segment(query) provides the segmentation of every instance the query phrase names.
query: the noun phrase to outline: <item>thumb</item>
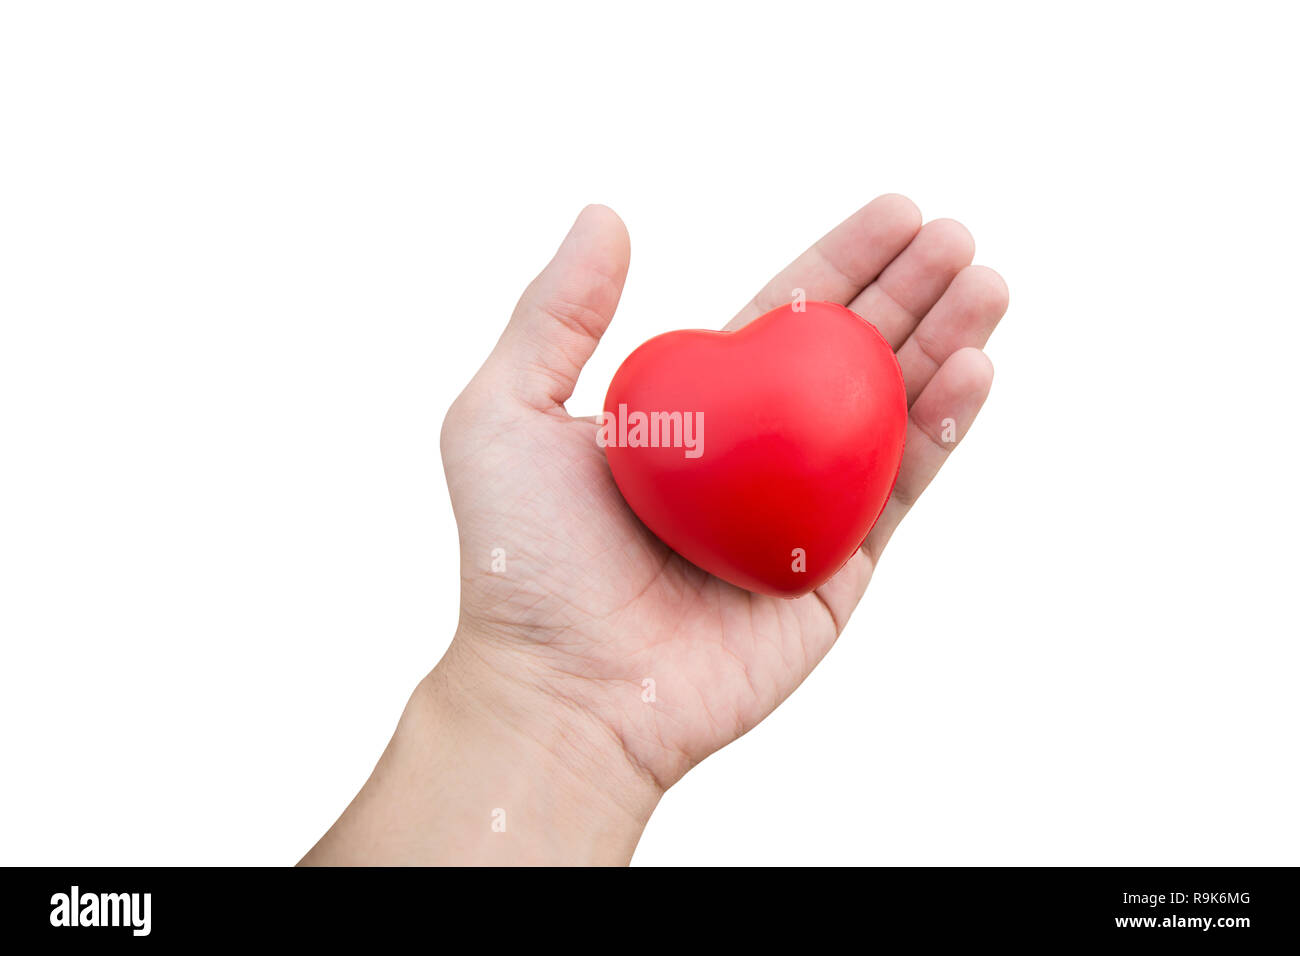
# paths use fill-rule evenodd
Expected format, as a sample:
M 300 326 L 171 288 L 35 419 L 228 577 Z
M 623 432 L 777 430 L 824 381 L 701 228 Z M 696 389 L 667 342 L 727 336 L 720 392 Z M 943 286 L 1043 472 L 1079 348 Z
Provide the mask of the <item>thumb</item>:
M 563 404 L 572 394 L 579 374 L 615 313 L 623 288 L 630 260 L 630 241 L 624 223 L 609 207 L 592 204 L 583 209 L 551 261 L 525 291 L 484 369 L 529 405 L 544 409 Z

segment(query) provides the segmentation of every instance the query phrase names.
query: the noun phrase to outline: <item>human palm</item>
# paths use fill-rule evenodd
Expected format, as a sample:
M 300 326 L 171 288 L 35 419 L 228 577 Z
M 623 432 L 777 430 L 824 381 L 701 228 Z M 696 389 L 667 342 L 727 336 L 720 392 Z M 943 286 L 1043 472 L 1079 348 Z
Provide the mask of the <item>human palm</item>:
M 904 460 L 892 497 L 865 544 L 832 579 L 809 595 L 792 600 L 754 594 L 710 576 L 670 550 L 642 525 L 620 496 L 599 446 L 594 418 L 572 418 L 563 406 L 616 308 L 628 265 L 628 236 L 618 216 L 602 206 L 584 209 L 556 256 L 526 291 L 495 350 L 447 415 L 442 438 L 444 463 L 461 538 L 462 570 L 461 626 L 454 646 L 589 719 L 596 732 L 613 735 L 636 766 L 666 788 L 695 763 L 751 729 L 793 691 L 829 649 L 862 595 L 885 542 L 979 411 L 991 384 L 992 368 L 980 349 L 1007 308 L 1006 284 L 991 270 L 970 265 L 974 249 L 969 233 L 950 219 L 922 225 L 919 212 L 906 198 L 887 194 L 858 211 L 772 280 L 727 327 L 736 328 L 797 294 L 846 305 L 875 325 L 895 349 L 905 378 L 910 414 Z

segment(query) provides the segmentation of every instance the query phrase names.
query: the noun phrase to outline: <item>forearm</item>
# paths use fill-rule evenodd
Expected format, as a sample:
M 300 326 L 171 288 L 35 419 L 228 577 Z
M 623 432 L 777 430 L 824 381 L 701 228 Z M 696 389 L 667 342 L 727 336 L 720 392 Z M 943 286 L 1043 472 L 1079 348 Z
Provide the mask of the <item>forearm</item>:
M 393 737 L 365 786 L 332 828 L 302 860 L 302 865 L 626 864 L 662 791 L 627 760 L 616 740 L 600 735 L 584 716 L 530 688 L 524 688 L 490 669 L 458 640 L 440 664 L 421 682 L 409 701 Z

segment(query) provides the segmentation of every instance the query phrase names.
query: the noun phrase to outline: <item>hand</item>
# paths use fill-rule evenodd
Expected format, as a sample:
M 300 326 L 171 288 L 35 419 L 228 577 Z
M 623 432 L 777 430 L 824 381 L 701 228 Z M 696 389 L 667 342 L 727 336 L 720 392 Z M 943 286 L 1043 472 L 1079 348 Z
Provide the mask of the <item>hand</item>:
M 807 597 L 789 601 L 749 593 L 709 575 L 674 554 L 639 522 L 614 485 L 591 418 L 574 418 L 564 409 L 579 374 L 615 313 L 629 264 L 629 241 L 621 220 L 604 206 L 585 209 L 551 263 L 526 291 L 496 349 L 451 409 L 443 429 L 443 457 L 461 538 L 462 598 L 460 641 L 498 669 L 595 721 L 660 788 L 667 788 L 698 761 L 751 729 L 789 695 L 828 651 L 866 589 L 875 563 L 896 526 L 954 447 L 942 434 L 945 417 L 964 435 L 989 392 L 993 368 L 980 350 L 1007 307 L 1007 288 L 996 272 L 970 264 L 975 247 L 967 230 L 949 219 L 922 226 L 919 210 L 904 197 L 888 195 L 875 200 L 825 237 L 761 291 L 726 327 L 736 329 L 804 289 L 808 298 L 843 303 L 875 325 L 895 348 L 903 371 L 911 412 L 904 463 L 893 497 L 862 550 L 828 583 Z M 654 680 L 655 703 L 643 701 L 646 678 Z M 491 571 L 495 549 L 506 570 Z
M 450 409 L 442 430 L 442 453 L 462 547 L 460 625 L 450 650 L 411 705 L 444 723 L 456 718 L 513 755 L 479 774 L 508 776 L 526 764 L 549 781 L 545 802 L 593 807 L 604 831 L 627 831 L 581 853 L 583 859 L 626 859 L 657 798 L 692 766 L 755 726 L 794 690 L 829 649 L 860 600 L 887 540 L 972 422 L 990 390 L 993 369 L 980 349 L 1007 308 L 1007 287 L 994 271 L 971 264 L 975 244 L 966 229 L 950 219 L 922 225 L 918 208 L 901 196 L 886 194 L 857 212 L 780 273 L 726 326 L 735 329 L 804 291 L 808 299 L 842 303 L 875 325 L 896 350 L 911 406 L 905 455 L 893 496 L 864 545 L 835 577 L 812 594 L 793 600 L 756 595 L 725 583 L 681 559 L 645 528 L 621 498 L 596 439 L 596 419 L 571 417 L 565 407 L 580 373 L 614 315 L 629 264 L 629 239 L 621 220 L 605 206 L 585 208 L 549 265 L 528 287 L 493 352 Z M 557 854 L 539 852 L 491 859 L 555 859 Z M 945 434 L 945 418 L 955 421 L 955 434 Z M 554 827 L 537 814 L 536 829 Z

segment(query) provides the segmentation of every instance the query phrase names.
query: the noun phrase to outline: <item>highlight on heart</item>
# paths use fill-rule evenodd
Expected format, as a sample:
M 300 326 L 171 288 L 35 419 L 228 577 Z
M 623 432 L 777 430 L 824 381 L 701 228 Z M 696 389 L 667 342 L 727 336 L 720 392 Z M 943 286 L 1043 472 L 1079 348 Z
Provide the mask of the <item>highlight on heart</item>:
M 681 448 L 685 458 L 701 458 L 704 451 L 704 411 L 629 411 L 627 403 L 620 403 L 615 411 L 605 411 L 600 414 L 597 444 L 603 448 Z

